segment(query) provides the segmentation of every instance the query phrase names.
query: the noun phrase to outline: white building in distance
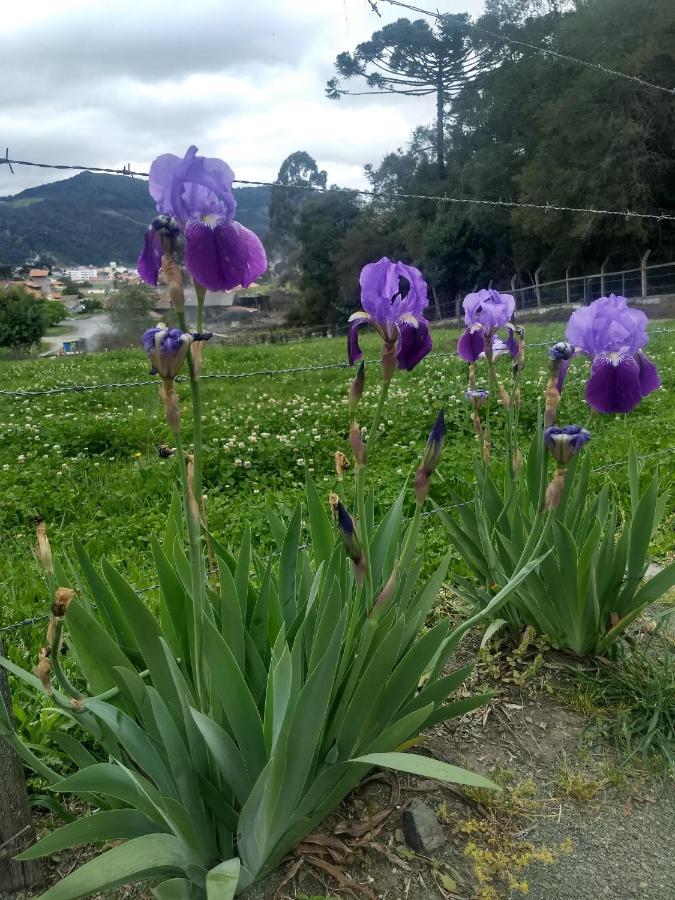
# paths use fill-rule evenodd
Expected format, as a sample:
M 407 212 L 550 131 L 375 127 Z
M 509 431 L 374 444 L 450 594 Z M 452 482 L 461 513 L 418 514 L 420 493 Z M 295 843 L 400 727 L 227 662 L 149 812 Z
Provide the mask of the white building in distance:
M 98 278 L 98 272 L 97 268 L 83 267 L 77 268 L 65 269 L 65 275 L 74 282 L 92 281 Z

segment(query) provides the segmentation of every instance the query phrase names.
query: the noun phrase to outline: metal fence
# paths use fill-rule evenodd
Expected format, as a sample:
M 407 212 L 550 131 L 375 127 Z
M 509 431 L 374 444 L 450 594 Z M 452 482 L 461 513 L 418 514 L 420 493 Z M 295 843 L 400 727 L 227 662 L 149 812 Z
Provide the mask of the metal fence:
M 598 273 L 584 276 L 572 277 L 540 283 L 536 278 L 533 284 L 518 289 L 514 284 L 511 292 L 516 299 L 517 309 L 522 310 L 541 308 L 565 304 L 587 304 L 598 297 L 614 293 L 633 299 L 656 297 L 669 294 L 675 294 L 675 262 L 647 266 L 645 261 L 640 267 L 611 272 L 602 271 Z

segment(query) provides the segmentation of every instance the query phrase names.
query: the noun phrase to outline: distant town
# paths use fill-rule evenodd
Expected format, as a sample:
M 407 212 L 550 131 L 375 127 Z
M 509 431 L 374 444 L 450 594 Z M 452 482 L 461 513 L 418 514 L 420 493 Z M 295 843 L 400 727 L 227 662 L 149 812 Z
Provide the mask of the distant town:
M 65 268 L 21 267 L 2 267 L 1 287 L 6 288 L 19 286 L 34 297 L 48 300 L 61 301 L 71 313 L 83 311 L 82 295 L 97 296 L 102 300 L 116 290 L 126 284 L 136 284 L 141 281 L 136 271 L 111 261 L 107 266 L 99 267 L 84 265 Z

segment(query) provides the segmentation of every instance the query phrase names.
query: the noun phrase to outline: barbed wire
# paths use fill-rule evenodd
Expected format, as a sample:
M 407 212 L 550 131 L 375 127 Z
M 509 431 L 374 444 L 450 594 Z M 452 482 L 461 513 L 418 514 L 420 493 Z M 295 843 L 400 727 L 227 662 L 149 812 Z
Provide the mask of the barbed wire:
M 546 212 L 566 212 L 648 220 L 675 222 L 675 215 L 667 213 L 643 213 L 630 210 L 617 210 L 589 207 L 578 207 L 555 204 L 548 201 L 544 203 L 495 199 L 472 198 L 443 195 L 432 195 L 392 191 L 373 190 L 334 186 L 323 188 L 316 186 L 282 184 L 275 182 L 244 179 L 234 179 L 235 184 L 294 190 L 302 190 L 317 194 L 330 194 L 339 192 L 394 202 L 412 200 L 419 200 L 439 203 L 490 206 L 493 210 L 498 208 L 516 208 L 540 210 Z M 84 165 L 43 163 L 9 158 L 7 149 L 5 158 L 0 157 L 0 165 L 7 164 L 12 172 L 14 164 L 48 169 L 82 171 L 132 177 L 149 177 L 149 173 L 131 170 L 128 165 L 121 168 L 99 167 Z
M 8 624 L 0 627 L 0 633 L 4 633 L 43 622 L 50 618 L 50 614 L 46 613 Z M 475 500 L 471 499 L 422 512 L 422 517 L 427 518 L 442 512 L 446 512 L 473 504 Z M 639 462 L 675 452 L 675 445 L 646 454 L 637 456 Z M 591 473 L 595 474 L 627 465 L 628 459 L 591 469 Z M 154 584 L 135 589 L 136 593 L 146 593 L 160 588 L 160 584 Z M 272 553 L 266 556 L 260 557 L 261 561 L 266 562 L 280 554 Z M 298 551 L 309 549 L 310 544 L 303 544 L 298 547 Z M 218 569 L 209 569 L 206 574 L 216 573 Z
M 100 390 L 111 390 L 161 385 L 161 379 L 153 378 L 127 382 L 115 382 L 91 384 L 74 384 L 51 388 L 30 390 L 0 390 L 0 397 L 20 399 L 69 393 L 85 393 Z M 208 373 L 201 375 L 201 380 L 240 379 L 254 377 L 279 376 L 303 373 L 352 368 L 348 362 L 337 362 L 325 364 L 278 369 L 261 369 L 235 373 Z M 427 355 L 426 360 L 431 360 L 457 357 L 457 352 L 453 351 L 434 351 Z M 538 349 L 551 346 L 552 340 L 526 344 L 527 350 Z M 675 329 L 652 329 L 648 335 L 675 333 Z M 180 383 L 187 381 L 187 376 L 178 376 L 175 380 Z M 378 359 L 370 359 L 365 361 L 369 365 L 380 363 Z
M 610 68 L 602 64 L 565 54 L 555 50 L 507 36 L 471 22 L 460 20 L 452 14 L 434 11 L 411 5 L 400 0 L 376 0 L 384 3 L 434 18 L 438 21 L 443 20 L 448 21 L 458 27 L 478 32 L 498 40 L 534 51 L 543 55 L 580 65 L 600 72 L 610 77 L 626 80 L 635 83 L 644 88 L 668 94 L 675 99 L 675 88 L 669 88 L 634 75 Z

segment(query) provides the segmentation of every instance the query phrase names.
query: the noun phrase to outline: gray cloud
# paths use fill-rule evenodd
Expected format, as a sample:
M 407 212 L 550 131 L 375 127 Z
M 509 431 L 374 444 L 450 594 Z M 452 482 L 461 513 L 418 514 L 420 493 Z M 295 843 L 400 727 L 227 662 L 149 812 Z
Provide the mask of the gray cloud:
M 363 185 L 362 165 L 377 161 L 387 152 L 403 143 L 415 125 L 432 120 L 433 108 L 426 100 L 397 97 L 363 97 L 334 102 L 324 99 L 324 83 L 332 73 L 335 54 L 367 38 L 380 24 L 363 0 L 209 0 L 173 7 L 157 0 L 87 0 L 61 0 L 59 14 L 49 0 L 27 0 L 11 10 L 0 34 L 3 77 L 0 87 L 0 142 L 17 158 L 99 165 L 147 167 L 154 156 L 163 152 L 182 153 L 188 144 L 195 142 L 203 153 L 226 157 L 240 177 L 273 179 L 283 158 L 295 149 L 307 149 L 329 173 L 330 181 Z M 0 168 L 0 195 L 17 192 L 28 186 L 63 177 L 59 172 L 18 169 L 14 178 L 4 166 Z M 455 0 L 453 10 L 478 8 L 482 0 Z M 382 6 L 385 22 L 399 15 Z

